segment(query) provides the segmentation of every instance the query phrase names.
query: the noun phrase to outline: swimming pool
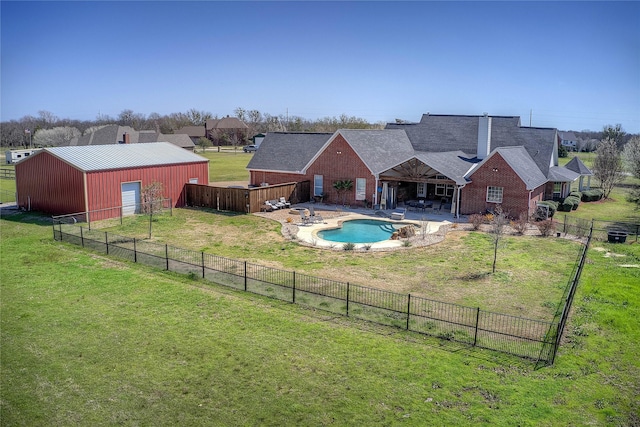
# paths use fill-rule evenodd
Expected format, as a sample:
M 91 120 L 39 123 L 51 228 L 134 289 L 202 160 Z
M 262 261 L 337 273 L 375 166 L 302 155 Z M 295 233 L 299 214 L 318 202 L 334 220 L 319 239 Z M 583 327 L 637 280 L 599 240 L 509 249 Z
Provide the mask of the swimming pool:
M 407 225 L 406 223 L 394 223 L 382 220 L 356 219 L 358 220 L 347 220 L 343 222 L 341 228 L 322 230 L 317 233 L 319 238 L 330 241 L 345 243 L 372 243 L 387 240 L 391 237 L 392 233 L 396 231 L 400 228 Z

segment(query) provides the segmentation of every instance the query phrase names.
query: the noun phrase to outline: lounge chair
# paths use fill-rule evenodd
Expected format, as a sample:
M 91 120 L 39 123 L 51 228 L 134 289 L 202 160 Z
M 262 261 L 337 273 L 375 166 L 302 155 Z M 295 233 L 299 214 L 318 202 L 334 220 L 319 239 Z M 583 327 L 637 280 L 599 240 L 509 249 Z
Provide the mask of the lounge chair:
M 402 209 L 398 209 L 395 211 L 391 213 L 391 219 L 396 220 L 403 220 L 405 217 L 406 209 L 404 208 Z
M 302 222 L 302 224 L 308 224 L 310 223 L 310 219 L 309 216 L 307 216 L 304 210 L 300 210 L 300 214 Z
M 272 203 L 273 202 L 268 200 L 264 203 L 266 207 L 272 211 L 275 210 L 280 209 Z
M 288 201 L 286 201 L 285 197 L 280 197 L 279 202 L 283 204 L 285 206 L 283 207 L 289 208 L 291 205 L 292 204 Z
M 311 221 L 314 222 L 324 222 L 324 220 L 321 215 L 315 213 L 313 205 L 309 207 Z

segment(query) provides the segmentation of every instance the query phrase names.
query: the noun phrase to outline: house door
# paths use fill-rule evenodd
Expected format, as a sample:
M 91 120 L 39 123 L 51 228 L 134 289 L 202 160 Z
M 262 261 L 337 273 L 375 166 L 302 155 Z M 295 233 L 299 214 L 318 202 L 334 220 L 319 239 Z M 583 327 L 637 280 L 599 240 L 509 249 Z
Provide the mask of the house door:
M 129 182 L 121 184 L 122 204 L 122 215 L 131 215 L 139 213 L 140 202 L 141 198 L 141 182 Z

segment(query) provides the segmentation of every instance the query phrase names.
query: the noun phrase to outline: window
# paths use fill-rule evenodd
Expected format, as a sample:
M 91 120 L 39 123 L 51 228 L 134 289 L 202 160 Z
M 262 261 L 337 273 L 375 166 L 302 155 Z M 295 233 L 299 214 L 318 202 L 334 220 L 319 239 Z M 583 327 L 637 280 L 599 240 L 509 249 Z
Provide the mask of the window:
M 561 198 L 562 188 L 562 182 L 554 182 L 553 193 L 553 199 L 559 199 Z
M 438 184 L 435 185 L 435 194 L 438 196 L 445 196 L 446 186 L 447 185 L 438 183 Z
M 192 184 L 198 184 L 198 178 L 189 178 L 189 183 Z
M 420 197 L 426 197 L 426 189 L 427 187 L 425 183 L 421 182 L 419 183 L 417 183 L 417 196 Z
M 365 200 L 366 198 L 366 179 L 364 178 L 357 178 L 356 181 L 356 200 Z
M 314 175 L 314 196 L 322 196 L 323 194 L 323 176 L 321 175 Z
M 503 187 L 488 186 L 487 189 L 487 202 L 494 203 L 502 203 L 503 195 Z

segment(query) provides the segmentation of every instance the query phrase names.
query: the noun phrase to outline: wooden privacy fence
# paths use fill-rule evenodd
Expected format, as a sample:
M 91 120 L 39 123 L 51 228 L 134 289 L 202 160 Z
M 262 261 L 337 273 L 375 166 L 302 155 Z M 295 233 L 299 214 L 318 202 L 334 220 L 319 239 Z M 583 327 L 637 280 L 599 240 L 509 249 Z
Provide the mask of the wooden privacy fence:
M 276 200 L 282 197 L 293 204 L 310 201 L 310 181 L 304 181 L 250 188 L 237 188 L 219 187 L 195 184 L 185 184 L 186 202 L 188 206 L 212 208 L 218 210 L 247 213 L 259 212 L 267 200 Z

